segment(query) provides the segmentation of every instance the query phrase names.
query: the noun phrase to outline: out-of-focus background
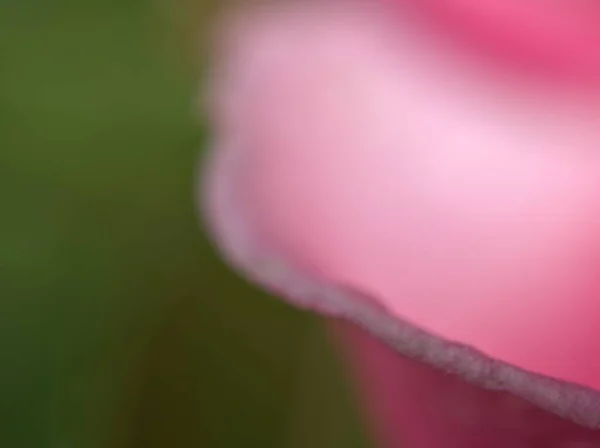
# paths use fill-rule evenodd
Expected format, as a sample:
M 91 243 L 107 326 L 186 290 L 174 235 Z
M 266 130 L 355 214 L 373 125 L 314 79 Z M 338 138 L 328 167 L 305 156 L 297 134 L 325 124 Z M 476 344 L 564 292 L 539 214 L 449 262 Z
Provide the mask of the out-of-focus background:
M 247 285 L 220 262 L 199 226 L 194 201 L 195 167 L 208 132 L 193 116 L 193 102 L 202 66 L 201 42 L 191 37 L 211 20 L 204 12 L 212 6 L 187 0 L 157 2 L 134 0 L 4 0 L 0 5 L 0 442 L 2 448 L 234 447 L 331 448 L 367 447 L 365 433 L 344 368 L 331 346 L 318 319 L 292 309 Z

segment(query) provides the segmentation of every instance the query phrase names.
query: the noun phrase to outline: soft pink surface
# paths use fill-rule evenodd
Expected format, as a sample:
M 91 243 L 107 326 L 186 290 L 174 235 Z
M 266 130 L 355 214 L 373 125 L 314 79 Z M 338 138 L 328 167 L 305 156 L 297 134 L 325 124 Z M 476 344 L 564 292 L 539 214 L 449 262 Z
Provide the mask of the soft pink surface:
M 245 201 L 266 234 L 296 258 L 309 262 L 333 281 L 350 284 L 375 297 L 392 312 L 439 336 L 474 346 L 490 356 L 541 374 L 600 388 L 600 339 L 598 321 L 600 314 L 600 253 L 599 98 L 595 93 L 571 90 L 558 93 L 505 75 L 492 74 L 474 60 L 445 50 L 442 43 L 423 35 L 408 21 L 401 28 L 370 8 L 354 15 L 351 8 L 305 8 L 263 15 L 239 27 L 239 35 L 231 41 L 222 98 L 219 126 L 243 143 L 240 162 Z

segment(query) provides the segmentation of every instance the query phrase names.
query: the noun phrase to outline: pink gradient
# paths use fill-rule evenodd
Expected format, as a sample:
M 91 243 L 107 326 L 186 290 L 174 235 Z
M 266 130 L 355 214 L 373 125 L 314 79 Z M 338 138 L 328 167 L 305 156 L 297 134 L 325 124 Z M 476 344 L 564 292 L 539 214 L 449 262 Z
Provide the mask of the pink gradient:
M 333 0 L 320 2 L 288 2 L 231 16 L 224 27 L 211 84 L 211 114 L 215 131 L 214 150 L 207 165 L 206 211 L 213 234 L 228 260 L 250 278 L 299 306 L 342 317 L 363 327 L 397 349 L 393 352 L 363 338 L 350 336 L 376 410 L 383 410 L 383 431 L 393 447 L 395 426 L 415 440 L 406 448 L 503 446 L 542 447 L 563 423 L 532 404 L 520 405 L 543 417 L 522 420 L 521 411 L 511 412 L 511 400 L 528 401 L 593 429 L 600 426 L 600 245 L 600 92 L 595 85 L 557 84 L 497 67 L 476 55 L 468 46 L 449 45 L 442 32 L 433 33 L 423 22 L 384 3 Z M 480 424 L 461 426 L 449 412 L 438 413 L 431 403 L 471 396 L 474 404 L 456 408 L 472 415 L 482 413 Z M 568 421 L 569 444 L 579 437 L 596 440 L 598 434 Z M 447 379 L 441 368 L 459 375 Z M 533 435 L 522 435 L 525 425 Z M 507 440 L 494 446 L 490 440 Z
M 600 26 L 600 4 L 593 0 L 534 0 L 530 1 L 516 0 L 382 0 L 399 7 L 412 7 L 434 20 L 434 24 L 462 44 L 478 49 L 482 54 L 557 78 L 566 77 L 573 79 L 597 79 L 600 74 Z

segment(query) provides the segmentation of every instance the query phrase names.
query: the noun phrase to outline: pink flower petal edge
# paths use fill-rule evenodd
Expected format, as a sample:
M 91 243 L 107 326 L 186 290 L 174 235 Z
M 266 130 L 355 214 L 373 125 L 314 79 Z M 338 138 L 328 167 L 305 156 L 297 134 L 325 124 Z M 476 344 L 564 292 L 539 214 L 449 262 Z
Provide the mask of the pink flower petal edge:
M 571 421 L 546 412 L 520 396 L 495 388 L 479 388 L 455 375 L 450 374 L 397 352 L 360 328 L 343 323 L 336 323 L 333 328 L 342 350 L 346 353 L 355 378 L 360 387 L 368 413 L 366 417 L 375 431 L 375 439 L 379 446 L 390 448 L 507 448 L 591 448 L 600 446 L 600 436 L 599 431 L 578 426 Z
M 400 36 L 381 11 L 358 2 L 330 2 L 272 7 L 239 15 L 227 26 L 213 77 L 211 110 L 215 132 L 214 148 L 203 168 L 202 203 L 213 237 L 229 262 L 253 281 L 298 306 L 349 321 L 372 335 L 350 328 L 344 332 L 386 446 L 399 446 L 398 438 L 405 437 L 408 448 L 500 446 L 531 447 L 599 443 L 596 428 L 600 427 L 600 402 L 595 323 L 598 312 L 595 260 L 598 183 L 597 132 L 587 123 L 597 117 L 594 103 L 576 89 L 559 96 L 505 74 L 492 73 L 475 59 L 439 50 L 439 42 L 410 29 Z M 510 117 L 517 112 L 526 126 Z

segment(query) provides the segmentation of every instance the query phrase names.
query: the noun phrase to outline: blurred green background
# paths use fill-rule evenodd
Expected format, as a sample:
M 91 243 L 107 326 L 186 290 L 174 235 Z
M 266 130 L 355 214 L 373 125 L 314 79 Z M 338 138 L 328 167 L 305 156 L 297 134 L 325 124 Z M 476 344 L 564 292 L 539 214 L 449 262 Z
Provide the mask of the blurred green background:
M 219 261 L 198 225 L 193 199 L 194 168 L 205 141 L 205 129 L 193 120 L 192 107 L 198 75 L 191 30 L 207 22 L 199 6 L 188 0 L 179 4 L 129 0 L 3 0 L 0 4 L 0 348 L 0 448 L 227 447 L 350 447 L 367 447 L 349 382 L 317 319 L 290 308 L 248 286 Z

